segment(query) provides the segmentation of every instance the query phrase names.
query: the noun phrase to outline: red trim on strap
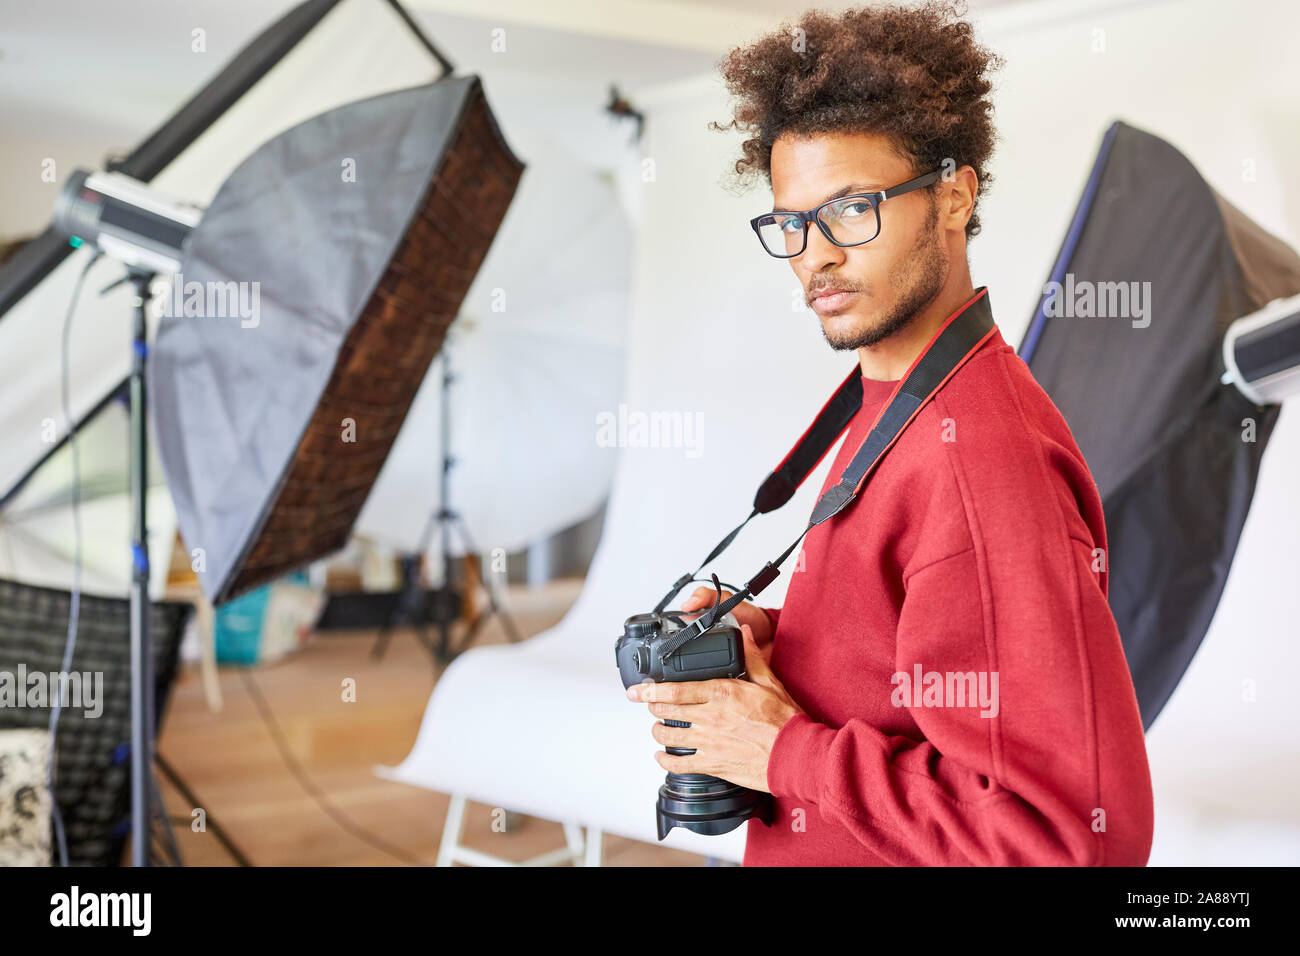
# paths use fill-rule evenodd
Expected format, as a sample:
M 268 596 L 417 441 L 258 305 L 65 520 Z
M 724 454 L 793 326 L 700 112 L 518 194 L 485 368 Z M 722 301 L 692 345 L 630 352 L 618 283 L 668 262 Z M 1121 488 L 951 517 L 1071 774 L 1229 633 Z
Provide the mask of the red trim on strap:
M 840 384 L 826 401 L 813 420 L 780 463 L 772 469 L 773 473 L 780 471 L 816 427 L 822 416 L 844 387 L 850 383 L 855 377 L 861 375 L 860 365 L 855 364 L 854 369 Z M 837 432 L 836 439 L 847 428 L 847 424 Z M 818 464 L 825 457 L 825 451 L 818 460 Z M 816 464 L 808 472 L 816 470 Z M 802 484 L 802 477 L 798 485 Z M 834 445 L 834 439 L 830 444 Z
M 909 366 L 881 406 L 867 433 L 871 433 L 890 406 L 898 391 L 937 339 L 956 318 L 987 293 L 987 287 L 982 287 L 969 299 L 955 310 L 934 333 L 931 338 Z M 816 427 L 829 406 L 849 382 L 862 375 L 860 365 L 855 365 L 854 369 L 835 390 L 809 426 L 779 464 L 773 469 L 773 473 L 780 471 Z M 996 324 L 989 330 L 920 404 L 891 441 L 885 446 L 877 460 L 889 450 L 911 421 L 953 374 L 983 345 L 997 328 Z M 796 490 L 816 470 L 839 438 L 849 427 L 851 418 L 827 445 L 817 461 L 796 483 Z M 861 490 L 862 485 L 875 467 L 875 463 L 855 488 L 855 493 Z
M 950 315 L 940 327 L 936 331 L 926 345 L 918 354 L 898 381 L 898 383 L 881 406 L 876 418 L 868 430 L 868 434 L 879 422 L 885 411 L 887 411 L 897 393 L 915 368 L 926 354 L 937 339 L 948 326 L 960 315 L 975 302 L 987 293 L 987 287 L 984 287 Z M 969 357 L 970 352 L 957 363 L 953 370 L 955 372 Z M 940 386 L 946 382 L 951 373 L 940 382 Z M 923 407 L 930 396 L 927 397 L 918 408 Z M 987 335 L 981 339 L 979 344 L 982 345 L 984 340 L 988 337 Z M 903 427 L 913 419 L 910 417 Z
M 955 373 L 999 330 L 995 323 L 962 357 L 921 402 L 882 450 L 855 487 L 854 494 L 860 492 L 863 486 L 881 460 L 901 436 L 911 422 Z M 922 352 L 904 375 L 868 431 L 868 436 L 878 423 L 897 391 L 925 352 Z M 940 332 L 986 291 L 986 289 L 969 301 L 946 321 Z M 939 333 L 927 345 L 925 351 L 929 350 Z

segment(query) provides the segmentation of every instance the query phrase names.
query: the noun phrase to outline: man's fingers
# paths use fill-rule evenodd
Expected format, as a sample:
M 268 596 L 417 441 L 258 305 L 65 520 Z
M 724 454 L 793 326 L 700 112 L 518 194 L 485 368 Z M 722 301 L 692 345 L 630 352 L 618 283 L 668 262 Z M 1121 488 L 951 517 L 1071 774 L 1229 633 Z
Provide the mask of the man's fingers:
M 696 682 L 675 682 L 655 683 L 647 682 L 633 685 L 628 688 L 627 695 L 630 700 L 646 702 L 656 702 L 682 704 L 700 704 L 708 702 L 711 698 L 710 682 L 706 681 Z
M 684 612 L 699 610 L 713 606 L 716 598 L 716 593 L 714 589 L 706 587 L 699 587 L 681 603 L 680 610 Z M 723 601 L 733 596 L 731 592 L 722 590 Z
M 667 726 L 662 723 L 654 723 L 652 727 L 652 735 L 655 740 L 666 747 L 673 747 L 687 749 L 694 749 L 699 747 L 700 732 L 694 728 L 680 728 Z
M 696 723 L 707 722 L 708 710 L 707 705 L 697 704 L 656 703 L 648 704 L 648 711 L 655 717 Z
M 758 646 L 750 626 L 746 624 L 741 626 L 747 675 L 752 682 L 762 682 L 770 672 L 767 660 Z
M 669 754 L 664 751 L 655 751 L 655 759 L 666 772 L 683 774 L 693 772 L 701 772 L 693 762 L 698 761 L 697 755 L 686 756 Z
M 681 603 L 680 610 L 685 611 L 692 611 L 710 606 L 712 602 L 712 594 L 706 588 L 698 588 Z

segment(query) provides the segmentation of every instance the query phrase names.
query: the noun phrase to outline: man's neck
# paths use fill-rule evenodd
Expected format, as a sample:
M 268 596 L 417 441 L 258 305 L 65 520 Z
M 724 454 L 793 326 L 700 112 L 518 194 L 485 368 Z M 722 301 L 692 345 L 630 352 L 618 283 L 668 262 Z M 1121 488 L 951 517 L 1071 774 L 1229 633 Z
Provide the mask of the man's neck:
M 924 349 L 937 331 L 951 315 L 974 295 L 974 289 L 968 272 L 963 271 L 960 281 L 948 285 L 910 322 L 902 329 L 874 346 L 859 348 L 858 353 L 863 376 L 870 380 L 893 381 L 900 379 Z

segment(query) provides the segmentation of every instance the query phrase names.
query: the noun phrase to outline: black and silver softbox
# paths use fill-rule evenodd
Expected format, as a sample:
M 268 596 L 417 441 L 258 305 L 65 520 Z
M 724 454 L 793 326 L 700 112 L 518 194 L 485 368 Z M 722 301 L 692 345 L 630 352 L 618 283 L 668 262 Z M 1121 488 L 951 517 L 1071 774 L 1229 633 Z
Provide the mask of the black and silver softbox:
M 186 546 L 202 555 L 195 563 L 204 592 L 217 604 L 342 547 L 511 201 L 524 167 L 505 143 L 476 76 L 454 77 L 344 105 L 299 124 L 264 144 L 230 174 L 190 237 L 151 356 L 158 448 Z
M 1169 143 L 1121 121 L 1108 129 L 1042 299 L 1018 352 L 1063 414 L 1088 463 L 1102 495 L 1108 538 L 1109 602 L 1124 644 L 1144 724 L 1150 726 L 1172 693 L 1206 634 L 1222 594 L 1254 492 L 1260 466 L 1297 351 L 1285 304 L 1235 324 L 1273 301 L 1300 293 L 1300 256 L 1216 193 L 1182 154 Z

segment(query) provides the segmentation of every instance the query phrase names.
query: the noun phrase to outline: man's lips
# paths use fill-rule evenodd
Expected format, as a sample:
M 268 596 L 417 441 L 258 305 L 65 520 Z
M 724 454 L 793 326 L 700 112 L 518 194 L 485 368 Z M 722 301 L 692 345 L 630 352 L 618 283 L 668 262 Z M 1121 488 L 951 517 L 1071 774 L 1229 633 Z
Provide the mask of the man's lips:
M 857 293 L 853 291 L 830 288 L 822 290 L 814 294 L 811 300 L 811 307 L 820 314 L 828 314 L 844 309 Z

